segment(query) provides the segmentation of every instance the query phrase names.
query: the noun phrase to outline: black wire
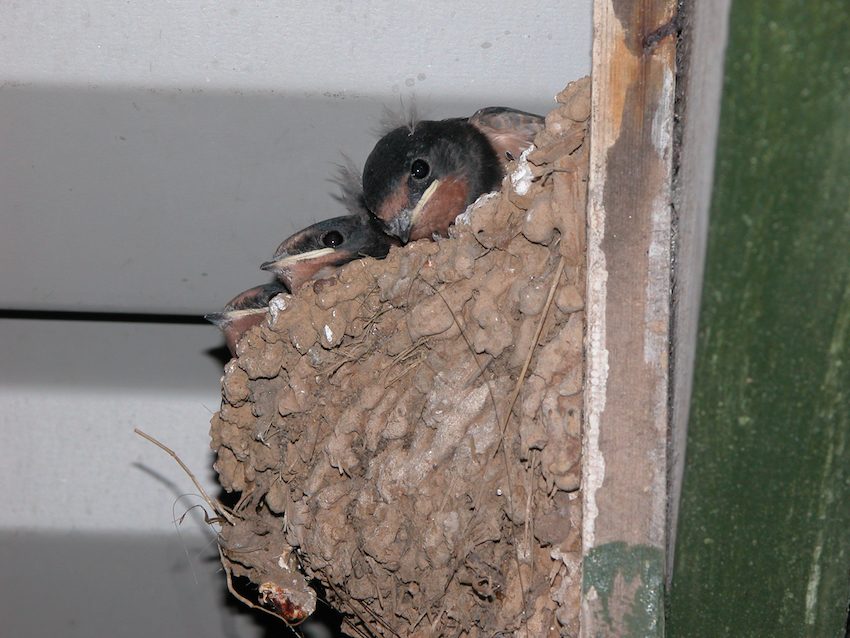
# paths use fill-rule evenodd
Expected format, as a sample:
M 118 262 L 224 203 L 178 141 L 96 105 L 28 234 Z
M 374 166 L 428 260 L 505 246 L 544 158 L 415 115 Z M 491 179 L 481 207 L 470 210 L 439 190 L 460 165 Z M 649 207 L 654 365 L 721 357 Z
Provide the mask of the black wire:
M 144 313 L 120 312 L 74 311 L 55 311 L 0 309 L 0 319 L 44 320 L 136 323 L 193 324 L 209 325 L 202 315 L 188 314 Z

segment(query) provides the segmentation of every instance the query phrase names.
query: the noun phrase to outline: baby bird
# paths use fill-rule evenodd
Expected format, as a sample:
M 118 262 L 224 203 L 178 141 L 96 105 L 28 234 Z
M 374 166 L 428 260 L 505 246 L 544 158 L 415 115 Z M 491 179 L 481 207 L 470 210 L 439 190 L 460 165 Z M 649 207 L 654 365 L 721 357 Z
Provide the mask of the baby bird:
M 239 294 L 227 304 L 222 312 L 206 314 L 205 318 L 219 328 L 222 332 L 231 355 L 235 356 L 236 345 L 245 333 L 252 327 L 260 324 L 264 318 L 272 298 L 279 294 L 289 292 L 283 283 L 276 281 L 252 288 Z
M 370 256 L 379 259 L 386 257 L 392 245 L 398 245 L 398 241 L 384 233 L 381 224 L 374 216 L 363 213 L 332 218 L 312 225 L 296 233 L 282 242 L 271 260 L 261 265 L 261 269 L 273 272 L 294 294 L 306 281 L 330 277 L 343 265 L 358 258 Z
M 446 236 L 448 228 L 463 211 L 481 195 L 499 189 L 507 164 L 532 144 L 535 137 L 545 127 L 545 119 L 541 116 L 505 107 L 488 107 L 478 111 L 470 118 L 455 118 L 438 121 L 422 121 L 392 130 L 378 142 L 366 161 L 363 176 L 363 199 L 367 208 L 383 222 L 386 232 L 395 236 L 403 243 L 435 235 Z
M 307 281 L 329 277 L 346 263 L 364 257 L 385 258 L 393 245 L 399 245 L 398 239 L 385 234 L 381 223 L 367 210 L 364 201 L 361 176 L 348 159 L 346 165 L 341 167 L 335 181 L 340 185 L 341 194 L 335 197 L 353 214 L 337 217 L 316 223 L 294 234 L 282 242 L 271 260 L 261 265 L 261 269 L 272 272 L 287 285 L 293 294 Z

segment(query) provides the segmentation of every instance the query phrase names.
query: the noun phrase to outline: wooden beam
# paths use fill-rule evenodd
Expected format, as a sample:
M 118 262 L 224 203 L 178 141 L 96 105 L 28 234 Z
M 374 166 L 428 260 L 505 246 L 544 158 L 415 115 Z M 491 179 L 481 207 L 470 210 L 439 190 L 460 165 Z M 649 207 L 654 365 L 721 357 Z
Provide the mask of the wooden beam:
M 588 322 L 586 344 L 588 366 L 585 405 L 583 561 L 582 637 L 662 636 L 666 507 L 666 479 L 671 192 L 676 35 L 675 0 L 597 0 L 594 5 L 593 91 L 588 215 Z

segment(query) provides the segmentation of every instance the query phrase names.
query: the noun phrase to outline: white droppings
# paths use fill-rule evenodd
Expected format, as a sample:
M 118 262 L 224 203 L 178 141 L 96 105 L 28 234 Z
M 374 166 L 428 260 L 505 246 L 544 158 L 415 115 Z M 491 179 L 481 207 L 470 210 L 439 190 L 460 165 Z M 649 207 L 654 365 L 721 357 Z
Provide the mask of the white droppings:
M 472 213 L 479 208 L 480 208 L 487 202 L 498 195 L 498 192 L 490 192 L 482 195 L 466 208 L 464 212 L 457 216 L 454 222 L 457 225 L 470 225 L 470 221 Z
M 289 302 L 292 296 L 285 294 L 280 294 L 271 299 L 269 304 L 270 316 L 273 323 L 277 321 L 278 314 L 285 311 L 289 306 Z
M 529 154 L 536 148 L 533 144 L 522 153 L 518 161 L 516 169 L 510 175 L 511 184 L 515 192 L 519 195 L 525 195 L 530 187 L 533 175 L 527 159 Z

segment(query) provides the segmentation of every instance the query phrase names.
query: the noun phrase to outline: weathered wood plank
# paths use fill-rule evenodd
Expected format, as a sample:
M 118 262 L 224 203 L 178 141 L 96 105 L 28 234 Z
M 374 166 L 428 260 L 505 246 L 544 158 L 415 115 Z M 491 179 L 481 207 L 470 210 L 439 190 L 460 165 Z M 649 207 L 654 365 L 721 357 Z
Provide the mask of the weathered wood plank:
M 596 0 L 594 7 L 593 108 L 591 131 L 591 172 L 589 184 L 587 381 L 585 426 L 582 636 L 663 636 L 663 588 L 666 497 L 667 374 L 670 267 L 670 220 L 673 110 L 675 75 L 675 1 Z

